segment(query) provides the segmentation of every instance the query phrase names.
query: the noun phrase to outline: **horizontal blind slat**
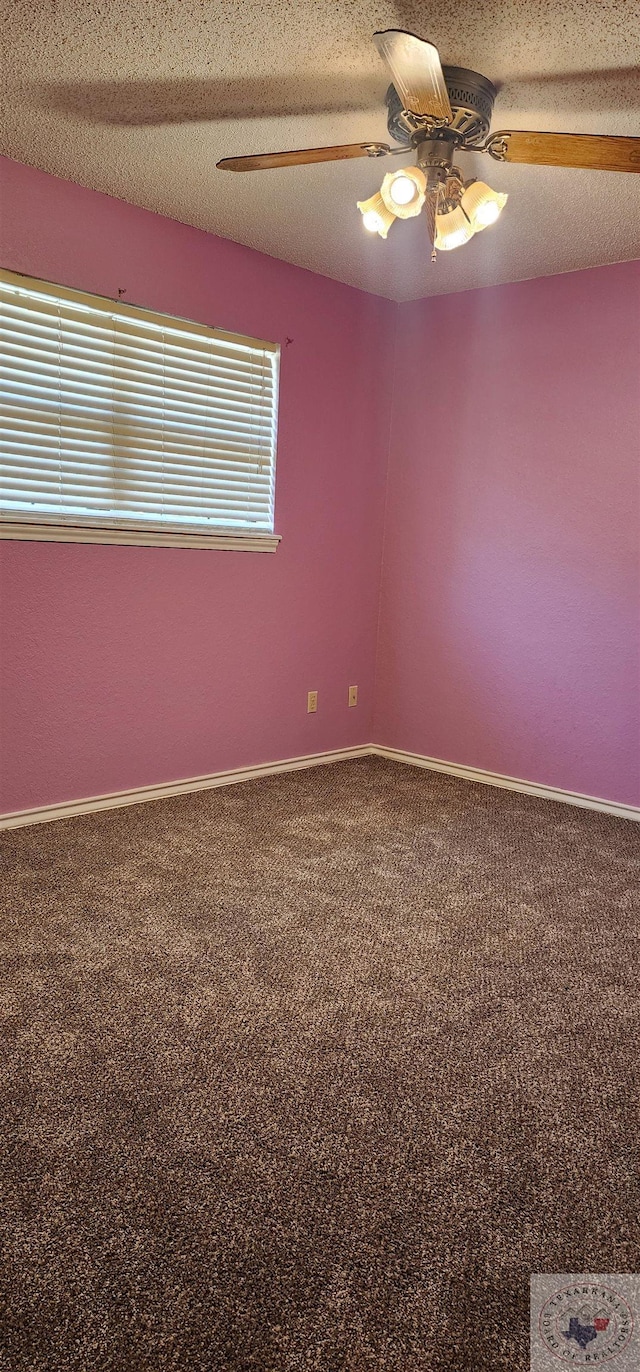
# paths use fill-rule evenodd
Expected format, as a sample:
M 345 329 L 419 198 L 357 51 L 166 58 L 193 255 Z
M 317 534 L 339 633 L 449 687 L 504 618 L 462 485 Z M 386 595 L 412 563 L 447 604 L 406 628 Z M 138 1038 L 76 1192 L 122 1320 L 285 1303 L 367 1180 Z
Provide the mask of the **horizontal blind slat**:
M 253 472 L 248 472 L 246 463 L 235 463 L 224 454 L 213 454 L 204 467 L 200 463 L 184 461 L 180 455 L 166 451 L 163 468 L 155 460 L 139 458 L 131 466 L 139 475 L 141 481 L 146 482 L 161 478 L 162 471 L 181 473 L 196 480 L 204 473 L 226 482 L 236 481 L 241 485 L 270 482 L 270 472 L 266 465 L 261 472 L 258 463 L 253 464 Z M 66 472 L 81 475 L 85 472 L 89 474 L 98 466 L 112 467 L 115 461 L 127 458 L 127 449 L 114 450 L 105 447 L 94 451 L 88 460 L 81 462 L 76 461 L 67 453 L 61 454 L 53 449 L 38 453 L 38 474 L 46 475 L 49 470 L 58 470 L 62 460 Z M 3 476 L 7 479 L 17 472 L 34 474 L 33 459 L 21 452 L 0 455 L 0 482 Z
M 5 354 L 0 367 L 0 374 L 8 382 L 12 376 L 26 378 L 31 389 L 49 386 L 58 387 L 65 383 L 69 386 L 110 387 L 116 381 L 124 389 L 135 389 L 145 386 L 151 393 L 160 389 L 168 389 L 184 394 L 211 395 L 231 403 L 234 399 L 240 403 L 258 402 L 263 396 L 266 407 L 272 399 L 273 389 L 270 383 L 252 382 L 212 373 L 206 384 L 191 372 L 173 375 L 171 369 L 158 367 L 154 373 L 139 374 L 110 362 L 101 369 L 97 365 L 88 369 L 66 365 L 64 357 L 54 360 L 40 361 L 26 357 L 16 350 L 10 358 Z
M 161 485 L 157 490 L 141 489 L 124 481 L 114 485 L 111 472 L 107 472 L 93 482 L 88 481 L 67 483 L 64 488 L 64 498 L 56 482 L 46 483 L 7 483 L 4 499 L 8 502 L 24 502 L 33 506 L 41 501 L 61 507 L 71 500 L 89 502 L 92 506 L 113 505 L 126 511 L 141 508 L 163 511 L 169 496 L 172 508 L 200 505 L 204 516 L 214 509 L 224 508 L 229 511 L 251 509 L 259 512 L 266 510 L 264 494 L 261 490 L 249 491 L 211 483 L 206 488 L 177 486 L 165 490 Z
M 239 435 L 253 435 L 267 431 L 270 415 L 262 409 L 255 409 L 254 415 L 239 415 L 233 410 L 214 410 L 211 415 L 187 404 L 183 411 L 173 402 L 168 406 L 148 404 L 143 396 L 134 405 L 117 393 L 111 397 L 78 393 L 74 395 L 58 394 L 57 403 L 50 393 L 37 393 L 15 384 L 5 389 L 0 409 L 3 418 L 8 421 L 13 419 L 27 426 L 31 421 L 46 424 L 59 424 L 61 420 L 85 429 L 103 425 L 110 416 L 129 425 L 132 419 L 145 426 L 157 424 L 172 425 L 177 432 L 182 428 L 192 431 L 220 430 Z
M 231 445 L 224 447 L 212 444 L 200 455 L 200 462 L 194 460 L 198 454 L 198 449 L 182 448 L 176 444 L 167 442 L 164 446 L 120 443 L 111 442 L 108 437 L 101 441 L 83 442 L 74 447 L 72 440 L 62 445 L 52 443 L 48 444 L 34 437 L 30 443 L 23 443 L 19 440 L 4 443 L 4 452 L 7 462 L 28 452 L 37 461 L 63 456 L 68 465 L 78 469 L 91 464 L 96 453 L 112 454 L 115 459 L 128 456 L 133 466 L 161 468 L 164 453 L 171 455 L 177 463 L 183 455 L 186 461 L 192 458 L 191 465 L 205 469 L 211 464 L 220 462 L 250 476 L 252 469 L 268 468 L 268 463 L 261 462 L 259 454 L 247 454 L 240 448 L 235 448 Z M 4 459 L 0 453 L 0 467 Z
M 134 443 L 133 434 L 141 445 L 158 444 L 163 435 L 185 449 L 200 451 L 206 446 L 227 447 L 248 453 L 260 451 L 264 444 L 263 435 L 221 424 L 210 425 L 184 424 L 178 428 L 172 415 L 171 422 L 159 423 L 156 416 L 135 416 L 128 422 L 123 418 L 111 420 L 108 413 L 94 416 L 93 425 L 87 417 L 64 413 L 58 418 L 49 412 L 15 406 L 6 408 L 10 412 L 3 414 L 0 406 L 0 421 L 9 442 L 23 439 L 26 444 L 31 436 L 45 440 L 50 435 L 58 435 L 64 430 L 65 440 L 74 443 L 91 442 L 103 435 L 115 438 L 121 434 L 127 435 L 130 442 Z
M 252 369 L 270 364 L 274 354 L 242 347 L 234 348 L 213 338 L 208 343 L 201 340 L 177 339 L 158 331 L 146 333 L 122 329 L 112 322 L 105 326 L 101 322 L 85 321 L 80 318 L 66 318 L 65 314 L 36 312 L 27 314 L 18 307 L 8 306 L 0 300 L 0 318 L 11 323 L 14 336 L 37 339 L 67 339 L 85 343 L 88 348 L 103 346 L 113 347 L 116 339 L 119 347 L 150 357 L 154 351 L 164 351 L 178 363 L 192 361 L 196 365 L 209 361 L 210 357 L 217 357 L 231 368 Z
M 82 471 L 70 471 L 64 463 L 53 465 L 36 473 L 26 473 L 20 469 L 5 468 L 2 481 L 3 489 L 16 489 L 54 488 L 60 477 L 64 475 L 66 489 L 103 485 L 115 478 L 119 485 L 124 485 L 133 490 L 138 489 L 151 495 L 162 489 L 190 492 L 213 490 L 229 493 L 229 498 L 240 498 L 243 494 L 262 497 L 268 486 L 268 478 L 255 476 L 249 484 L 241 475 L 224 472 L 212 472 L 183 475 L 178 468 L 166 468 L 161 472 L 150 474 L 145 481 L 138 472 L 128 472 L 125 466 L 119 467 L 111 462 L 102 461 Z
M 182 366 L 168 357 L 163 366 L 156 353 L 153 362 L 138 361 L 112 349 L 94 355 L 77 353 L 67 347 L 49 347 L 41 349 L 26 345 L 23 340 L 11 340 L 7 331 L 0 330 L 0 344 L 4 349 L 11 346 L 11 355 L 5 350 L 0 365 L 18 370 L 23 362 L 23 369 L 32 373 L 36 364 L 43 374 L 82 375 L 111 377 L 114 370 L 125 380 L 152 385 L 165 380 L 179 388 L 188 385 L 200 390 L 240 395 L 261 394 L 272 389 L 273 373 L 228 368 L 223 362 L 213 358 L 209 367 Z
M 181 347 L 220 347 L 238 353 L 277 355 L 277 344 L 260 339 L 245 338 L 239 333 L 230 333 L 188 320 L 178 320 L 169 314 L 160 316 L 138 306 L 127 306 L 123 309 L 113 301 L 94 295 L 82 302 L 79 291 L 67 292 L 65 287 L 52 287 L 48 293 L 26 285 L 17 290 L 6 280 L 12 273 L 0 272 L 0 307 L 21 314 L 29 320 L 41 320 L 53 316 L 69 322 L 76 321 L 95 331 L 101 328 L 113 328 L 114 324 L 125 333 L 142 333 L 149 338 L 158 338 L 158 334 Z
M 35 511 L 24 502 L 13 502 L 0 513 L 0 524 L 3 517 L 16 519 L 23 515 L 28 523 L 37 515 L 39 522 L 43 521 L 71 525 L 78 522 L 86 522 L 97 526 L 134 527 L 144 525 L 150 529 L 158 525 L 157 513 L 143 511 L 128 512 L 114 508 L 100 507 L 90 508 L 80 503 L 72 503 L 70 510 L 61 510 L 55 505 L 44 506 L 42 510 Z M 196 528 L 221 528 L 251 529 L 268 531 L 268 517 L 263 513 L 258 514 L 242 512 L 235 513 L 222 509 L 215 510 L 209 515 L 186 513 L 173 513 L 162 521 L 161 527 L 169 530 L 177 524 Z M 51 522 L 45 519 L 51 515 Z

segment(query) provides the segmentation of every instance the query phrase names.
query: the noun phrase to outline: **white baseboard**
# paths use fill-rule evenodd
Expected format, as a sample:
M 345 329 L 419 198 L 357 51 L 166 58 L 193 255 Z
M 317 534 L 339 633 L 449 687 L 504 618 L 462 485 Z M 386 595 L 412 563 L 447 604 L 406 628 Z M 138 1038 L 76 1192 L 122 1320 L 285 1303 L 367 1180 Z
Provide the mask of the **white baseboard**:
M 372 745 L 370 752 L 375 755 L 390 760 L 448 774 L 467 780 L 512 790 L 525 794 L 594 810 L 634 821 L 640 821 L 640 807 L 633 806 L 556 788 L 480 769 L 474 768 L 378 745 Z
M 0 815 L 0 829 L 9 829 L 86 814 L 102 810 L 122 807 L 245 781 L 283 772 L 288 772 L 365 756 L 371 753 L 371 746 L 363 745 L 226 771 L 174 782 L 149 786 Z
M 513 790 L 517 792 L 594 810 L 634 821 L 640 821 L 640 808 L 491 772 L 374 744 L 330 751 L 196 777 L 174 782 L 149 786 L 0 815 L 0 829 L 10 829 L 136 804 L 236 783 L 276 774 L 372 755 L 392 761 L 445 773 L 466 780 Z

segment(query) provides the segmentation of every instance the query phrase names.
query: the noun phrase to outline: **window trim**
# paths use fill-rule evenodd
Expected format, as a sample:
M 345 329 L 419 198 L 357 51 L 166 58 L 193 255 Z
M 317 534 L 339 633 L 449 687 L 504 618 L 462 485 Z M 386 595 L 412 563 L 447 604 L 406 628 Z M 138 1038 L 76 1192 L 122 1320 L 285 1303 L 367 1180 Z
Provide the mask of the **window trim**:
M 282 536 L 270 532 L 257 533 L 235 533 L 221 529 L 207 533 L 183 533 L 175 530 L 132 527 L 128 529 L 115 525 L 99 527 L 95 525 L 66 524 L 60 519 L 55 523 L 38 522 L 32 517 L 27 521 L 18 521 L 1 517 L 0 522 L 0 540 L 53 542 L 204 549 L 213 549 L 260 552 L 275 552 Z
M 275 552 L 281 540 L 281 535 L 265 530 L 245 530 L 222 526 L 190 531 L 170 524 L 143 527 L 136 524 L 135 515 L 117 522 L 96 517 L 30 512 L 23 519 L 14 512 L 0 511 L 0 540 L 61 542 L 131 546 L 172 547 L 262 552 Z M 279 372 L 280 344 L 234 333 L 178 316 L 163 314 L 139 305 L 67 287 L 42 279 L 0 268 L 0 279 L 33 291 L 55 292 L 60 299 L 76 304 L 87 304 L 91 309 L 135 319 L 142 315 L 147 323 L 166 330 L 168 321 L 174 321 L 177 334 L 187 330 L 193 334 L 235 343 L 239 341 L 274 354 Z M 273 458 L 274 495 L 275 487 L 276 452 Z

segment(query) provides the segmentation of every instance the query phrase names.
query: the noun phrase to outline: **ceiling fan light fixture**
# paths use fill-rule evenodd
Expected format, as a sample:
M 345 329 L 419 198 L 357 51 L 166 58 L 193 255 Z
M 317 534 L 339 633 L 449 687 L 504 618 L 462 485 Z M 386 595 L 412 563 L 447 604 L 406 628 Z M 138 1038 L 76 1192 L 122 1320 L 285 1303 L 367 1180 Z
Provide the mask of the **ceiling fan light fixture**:
M 498 164 L 508 163 L 640 174 L 640 137 L 517 130 L 489 131 L 497 89 L 483 74 L 457 67 L 443 67 L 436 46 L 408 31 L 391 29 L 374 33 L 374 42 L 392 78 L 385 97 L 388 130 L 394 146 L 376 141 L 334 145 L 221 159 L 216 167 L 236 172 L 342 161 L 347 158 L 408 156 L 413 149 L 417 165 L 401 167 L 384 177 L 380 191 L 358 204 L 365 230 L 386 239 L 394 220 L 416 217 L 425 207 L 432 263 L 437 260 L 436 249 L 447 252 L 469 242 L 473 236 L 496 222 L 509 198 L 475 177 L 463 182 L 463 174 L 453 162 L 459 153 L 486 153 Z
M 367 201 L 357 202 L 357 207 L 361 212 L 365 229 L 372 233 L 377 233 L 381 238 L 386 239 L 389 229 L 395 220 L 396 216 L 386 205 L 380 193 L 376 192 Z
M 484 182 L 476 180 L 467 184 L 461 199 L 461 207 L 473 225 L 474 231 L 478 232 L 496 222 L 508 198 L 507 194 L 496 192 Z
M 418 216 L 425 202 L 426 186 L 426 177 L 419 167 L 408 167 L 395 172 L 387 173 L 383 180 L 380 193 L 387 209 L 397 217 L 408 218 Z
M 457 206 L 456 208 L 444 214 L 436 214 L 435 248 L 441 251 L 449 251 L 466 243 L 473 237 L 475 230 L 473 225 L 466 216 L 461 207 Z

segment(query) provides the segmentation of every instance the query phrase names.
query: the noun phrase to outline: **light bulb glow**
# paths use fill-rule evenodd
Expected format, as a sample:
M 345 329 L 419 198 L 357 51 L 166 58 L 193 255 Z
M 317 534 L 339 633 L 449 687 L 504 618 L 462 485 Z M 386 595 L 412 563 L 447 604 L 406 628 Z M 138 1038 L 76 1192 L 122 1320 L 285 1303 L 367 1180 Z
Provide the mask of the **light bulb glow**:
M 376 233 L 381 237 L 386 239 L 389 229 L 394 222 L 396 216 L 386 205 L 380 193 L 377 192 L 367 200 L 362 202 L 357 202 L 357 206 L 363 216 L 363 224 L 366 230 L 371 233 Z
M 419 215 L 425 200 L 426 177 L 419 167 L 408 167 L 396 172 L 387 173 L 382 182 L 380 194 L 385 205 L 395 216 L 405 219 Z
M 435 247 L 441 251 L 449 251 L 465 244 L 473 237 L 475 229 L 466 217 L 462 209 L 458 206 L 453 210 L 444 214 L 436 214 L 436 224 Z
M 459 230 L 449 234 L 441 246 L 446 250 L 451 250 L 463 245 L 469 240 L 464 231 Z
M 389 190 L 390 196 L 394 203 L 400 206 L 404 206 L 408 204 L 417 197 L 417 189 L 411 178 L 400 174 L 395 177 L 392 182 Z
M 477 208 L 475 218 L 479 227 L 485 227 L 495 223 L 500 214 L 501 210 L 500 206 L 493 201 L 488 201 Z
M 376 210 L 370 209 L 363 214 L 363 224 L 366 230 L 377 233 L 379 232 L 382 226 L 382 222 L 380 216 Z
M 480 181 L 471 182 L 465 189 L 461 201 L 462 208 L 471 221 L 475 231 L 480 231 L 496 222 L 507 200 L 507 195 L 493 191 L 487 184 Z

